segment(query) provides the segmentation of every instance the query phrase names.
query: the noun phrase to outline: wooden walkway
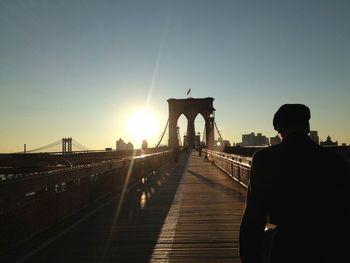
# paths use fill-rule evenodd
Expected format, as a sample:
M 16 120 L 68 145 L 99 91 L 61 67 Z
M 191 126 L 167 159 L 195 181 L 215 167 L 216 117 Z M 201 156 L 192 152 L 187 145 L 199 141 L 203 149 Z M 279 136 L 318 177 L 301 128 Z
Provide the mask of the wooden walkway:
M 30 243 L 7 254 L 0 262 L 131 262 L 239 262 L 238 238 L 239 226 L 245 201 L 245 189 L 211 163 L 203 160 L 203 157 L 199 157 L 196 151 L 187 156 L 182 156 L 177 164 L 172 163 L 165 166 L 156 173 L 147 177 L 128 191 L 123 199 L 122 209 L 118 205 L 122 198 L 121 194 L 115 196 L 108 202 L 95 208 L 91 213 L 78 218 L 73 225 L 65 224 L 55 231 L 40 237 Z
M 165 228 L 161 233 L 160 237 L 153 253 L 152 262 L 240 262 L 239 257 L 239 250 L 238 239 L 239 227 L 245 201 L 245 189 L 212 164 L 204 161 L 194 152 L 189 160 L 180 185 L 176 194 L 174 203 L 170 211 L 175 210 L 173 215 L 170 212 L 170 220 L 167 218 L 170 224 L 177 225 L 173 230 L 170 226 L 170 231 L 164 233 Z M 173 242 L 169 245 L 167 241 L 168 238 Z

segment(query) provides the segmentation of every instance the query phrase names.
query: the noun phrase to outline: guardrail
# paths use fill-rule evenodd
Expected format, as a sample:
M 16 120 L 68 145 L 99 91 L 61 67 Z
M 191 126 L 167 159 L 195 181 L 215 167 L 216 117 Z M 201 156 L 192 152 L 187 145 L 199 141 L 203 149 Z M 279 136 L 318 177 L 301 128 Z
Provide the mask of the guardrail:
M 250 157 L 243 156 L 232 154 L 203 149 L 203 154 L 207 153 L 207 158 L 211 161 L 218 167 L 234 179 L 247 188 L 248 184 L 250 171 L 252 158 Z M 350 159 L 347 159 L 348 165 L 350 169 Z
M 245 187 L 249 186 L 248 185 L 250 170 L 252 158 L 251 157 L 247 157 L 220 152 L 208 150 L 203 150 L 204 154 L 206 154 L 207 158 L 212 162 L 218 167 L 234 179 Z
M 104 161 L 93 164 L 36 174 L 13 180 L 7 180 L 0 183 L 0 254 L 12 247 L 56 224 L 68 217 L 100 200 L 121 190 L 125 183 L 132 184 L 150 174 L 163 164 L 173 159 L 173 155 L 172 151 L 166 151 L 157 153 L 114 161 Z

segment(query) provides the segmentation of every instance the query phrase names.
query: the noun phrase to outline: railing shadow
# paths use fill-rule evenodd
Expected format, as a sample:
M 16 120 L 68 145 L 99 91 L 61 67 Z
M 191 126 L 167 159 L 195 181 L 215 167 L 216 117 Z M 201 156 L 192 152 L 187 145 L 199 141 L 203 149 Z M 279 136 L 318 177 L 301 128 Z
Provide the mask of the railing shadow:
M 214 188 L 214 189 L 230 195 L 240 202 L 244 202 L 245 200 L 245 195 L 244 195 L 240 192 L 226 186 L 218 182 L 208 178 L 202 175 L 190 170 L 187 170 L 188 173 L 194 176 L 204 183 L 210 187 Z

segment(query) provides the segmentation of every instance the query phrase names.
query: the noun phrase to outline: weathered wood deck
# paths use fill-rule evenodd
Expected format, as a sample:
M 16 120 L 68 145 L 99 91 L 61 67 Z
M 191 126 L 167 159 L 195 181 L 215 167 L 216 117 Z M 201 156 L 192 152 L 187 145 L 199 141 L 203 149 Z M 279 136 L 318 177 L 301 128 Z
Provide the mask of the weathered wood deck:
M 193 153 L 187 164 L 182 180 L 175 197 L 175 201 L 170 211 L 175 213 L 165 222 L 177 226 L 169 233 L 162 231 L 160 237 L 153 253 L 153 262 L 239 262 L 238 237 L 239 225 L 245 201 L 245 191 L 242 186 L 237 183 L 209 162 L 204 162 L 202 158 L 198 157 L 196 153 Z M 167 238 L 171 238 L 172 244 L 167 244 Z
M 245 189 L 212 164 L 199 157 L 196 151 L 188 156 L 184 156 L 180 159 L 178 164 L 168 164 L 129 190 L 125 196 L 122 208 L 118 214 L 118 205 L 121 195 L 115 196 L 113 200 L 96 208 L 94 212 L 82 217 L 72 226 L 66 226 L 45 238 L 41 237 L 41 241 L 35 240 L 30 244 L 10 253 L 4 258 L 5 262 L 178 262 L 239 262 L 238 235 L 240 221 L 245 201 Z

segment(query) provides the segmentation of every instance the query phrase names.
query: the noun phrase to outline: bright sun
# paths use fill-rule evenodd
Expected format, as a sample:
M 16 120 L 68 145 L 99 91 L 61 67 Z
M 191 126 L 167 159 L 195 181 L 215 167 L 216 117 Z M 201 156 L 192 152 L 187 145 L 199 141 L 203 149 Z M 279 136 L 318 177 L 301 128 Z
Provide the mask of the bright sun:
M 153 114 L 148 111 L 139 111 L 137 112 L 136 112 L 129 118 L 127 126 L 128 132 L 134 142 L 135 143 L 140 144 L 144 139 L 148 141 L 150 147 L 150 141 L 155 141 L 159 131 L 159 124 L 158 120 L 154 117 L 154 114 Z

